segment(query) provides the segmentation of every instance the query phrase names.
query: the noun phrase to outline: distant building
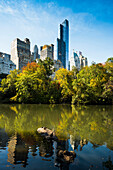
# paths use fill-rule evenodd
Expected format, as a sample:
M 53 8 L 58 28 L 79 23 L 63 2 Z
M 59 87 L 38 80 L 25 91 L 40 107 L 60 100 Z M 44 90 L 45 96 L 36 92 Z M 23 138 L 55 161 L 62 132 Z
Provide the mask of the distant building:
M 63 67 L 68 69 L 69 61 L 69 24 L 68 20 L 65 20 L 61 25 L 60 23 L 59 30 L 59 38 L 57 38 L 57 59 L 61 61 L 63 65 Z
M 62 63 L 64 68 L 66 68 L 66 47 L 65 43 L 62 39 L 58 39 L 57 37 L 57 60 L 60 60 Z
M 61 61 L 59 60 L 54 60 L 54 65 L 55 71 L 60 70 L 58 69 L 63 68 L 63 65 Z
M 68 63 L 68 69 L 70 72 L 70 60 Z
M 54 60 L 54 62 L 53 60 L 54 64 L 53 68 L 55 68 L 55 71 L 51 76 L 52 80 L 55 76 L 55 72 L 60 69 L 61 68 L 63 68 L 63 65 L 61 61 L 59 60 Z
M 79 52 L 79 56 L 80 64 L 80 68 L 82 68 L 88 65 L 88 61 L 87 58 L 82 55 L 82 52 Z
M 82 55 L 82 52 L 79 52 L 79 57 L 76 51 L 75 53 L 73 49 L 72 57 L 71 55 L 70 62 L 70 69 L 71 71 L 73 66 L 74 66 L 79 70 L 84 67 L 88 65 L 88 63 L 87 58 Z
M 16 69 L 16 65 L 12 62 L 10 58 L 12 57 L 8 54 L 0 52 L 0 76 L 2 74 L 6 75 L 10 74 L 10 71 Z
M 38 48 L 36 44 L 33 49 L 33 54 L 32 52 L 33 56 L 33 60 L 36 60 L 38 57 L 39 59 Z
M 80 69 L 80 60 L 78 55 L 76 51 L 75 53 L 73 49 L 72 57 L 71 55 L 70 62 L 70 69 L 71 71 L 73 66 L 75 66 L 79 71 Z
M 52 59 L 53 61 L 54 59 L 54 45 L 52 44 L 50 45 L 45 45 L 40 47 L 40 59 L 43 60 L 44 60 L 48 57 Z
M 63 26 L 63 39 L 66 45 L 66 67 L 68 70 L 69 58 L 69 22 L 66 18 L 62 24 Z
M 16 65 L 16 69 L 22 70 L 20 69 L 24 68 L 22 67 L 25 66 L 29 63 L 28 62 L 30 63 L 32 59 L 31 57 L 30 46 L 30 42 L 28 38 L 27 40 L 27 38 L 23 41 L 17 38 L 11 43 L 11 59 Z

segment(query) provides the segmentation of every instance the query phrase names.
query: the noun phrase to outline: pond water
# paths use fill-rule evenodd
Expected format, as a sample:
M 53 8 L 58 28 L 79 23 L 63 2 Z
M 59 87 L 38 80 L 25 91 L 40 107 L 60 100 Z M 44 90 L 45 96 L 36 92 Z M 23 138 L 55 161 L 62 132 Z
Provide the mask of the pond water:
M 44 169 L 45 170 L 59 169 L 66 170 L 75 170 L 108 169 L 113 169 L 113 106 L 91 106 L 79 107 L 67 105 L 23 105 L 0 105 L 0 170 L 4 169 L 8 170 L 16 168 L 16 170 L 21 169 L 40 170 Z M 38 134 L 37 129 L 41 127 L 46 127 L 54 131 L 58 139 L 48 139 Z M 74 151 L 76 155 L 70 161 L 69 157 L 70 151 Z M 64 158 L 64 153 L 69 153 L 65 156 Z M 61 151 L 63 153 L 60 155 Z

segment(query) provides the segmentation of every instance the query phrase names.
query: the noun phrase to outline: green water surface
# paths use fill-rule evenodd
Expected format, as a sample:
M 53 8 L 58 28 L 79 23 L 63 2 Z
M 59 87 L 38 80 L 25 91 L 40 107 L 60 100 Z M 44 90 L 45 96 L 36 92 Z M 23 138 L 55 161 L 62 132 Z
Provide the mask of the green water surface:
M 59 105 L 23 105 L 4 105 L 0 105 L 0 169 L 36 169 L 78 169 L 113 169 L 113 106 L 84 106 Z M 37 129 L 41 127 L 46 127 L 54 131 L 58 139 L 56 140 L 50 140 L 46 139 L 37 133 Z M 58 153 L 60 150 L 75 151 L 76 155 L 72 162 L 63 161 L 58 157 Z

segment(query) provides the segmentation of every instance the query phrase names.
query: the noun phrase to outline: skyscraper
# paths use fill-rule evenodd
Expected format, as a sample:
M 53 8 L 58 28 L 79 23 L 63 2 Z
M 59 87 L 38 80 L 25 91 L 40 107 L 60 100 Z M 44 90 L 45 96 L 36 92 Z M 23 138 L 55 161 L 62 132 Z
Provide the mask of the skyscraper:
M 61 60 L 62 63 L 65 69 L 66 67 L 68 70 L 69 56 L 69 24 L 68 20 L 64 20 L 64 21 L 61 25 L 60 23 L 59 32 L 59 38 L 57 38 L 57 59 Z
M 3 74 L 3 77 L 8 74 L 10 74 L 10 71 L 14 70 L 15 68 L 16 70 L 16 66 L 10 58 L 12 57 L 8 54 L 0 52 L 0 76 L 1 78 Z
M 72 57 L 71 55 L 70 62 L 70 69 L 71 71 L 74 65 L 78 70 L 79 70 L 84 67 L 88 65 L 88 61 L 87 58 L 82 55 L 82 52 L 79 51 L 79 55 L 77 54 L 78 53 L 73 50 Z
M 67 19 L 64 19 L 66 20 L 62 23 L 63 27 L 63 41 L 65 42 L 66 46 L 66 67 L 68 70 L 69 58 L 69 23 Z
M 66 68 L 66 47 L 65 42 L 61 39 L 57 38 L 57 60 L 60 60 L 62 63 L 64 68 Z
M 52 44 L 50 45 L 45 45 L 40 47 L 40 59 L 43 60 L 44 60 L 48 57 L 52 59 L 54 59 L 54 45 Z
M 16 65 L 16 69 L 17 69 L 21 70 L 23 67 L 24 66 L 25 66 L 29 63 L 27 62 L 31 63 L 31 59 L 30 44 L 30 40 L 27 38 L 26 37 L 24 41 L 23 41 L 17 38 L 16 39 L 12 41 L 11 46 L 11 59 Z
M 33 58 L 35 61 L 38 57 L 39 59 L 38 49 L 37 45 L 35 45 L 33 49 Z

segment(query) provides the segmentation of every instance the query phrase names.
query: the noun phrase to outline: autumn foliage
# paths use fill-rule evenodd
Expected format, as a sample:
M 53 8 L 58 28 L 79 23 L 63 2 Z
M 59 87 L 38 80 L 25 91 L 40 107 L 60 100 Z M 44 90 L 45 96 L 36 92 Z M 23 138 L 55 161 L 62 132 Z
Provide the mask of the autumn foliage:
M 53 62 L 50 58 L 45 59 L 44 61 L 40 60 L 38 64 L 34 62 L 30 63 L 29 62 L 25 68 L 24 66 L 21 72 L 17 70 L 11 71 L 11 72 L 7 77 L 7 78 L 2 80 L 1 85 L 0 92 L 1 96 L 0 99 L 2 102 L 6 102 L 31 103 L 62 103 L 83 104 L 113 104 L 113 65 L 112 58 L 111 58 L 104 64 L 98 63 L 100 64 L 92 64 L 92 65 L 88 67 L 88 66 L 83 68 L 79 71 L 75 68 L 72 69 L 72 71 L 62 68 L 55 72 L 55 76 L 52 80 L 51 76 L 55 70 L 54 71 Z

